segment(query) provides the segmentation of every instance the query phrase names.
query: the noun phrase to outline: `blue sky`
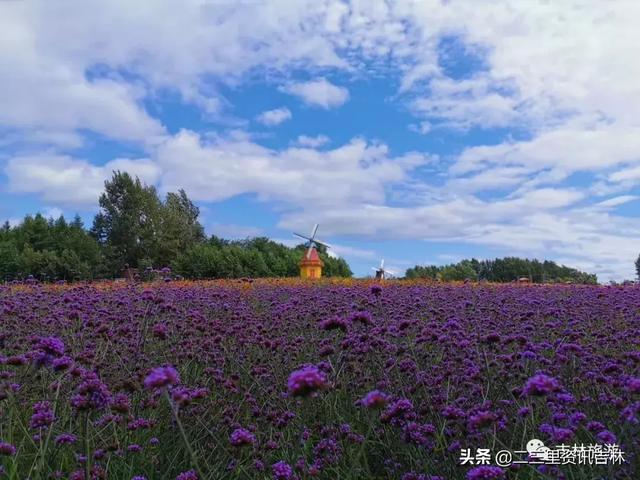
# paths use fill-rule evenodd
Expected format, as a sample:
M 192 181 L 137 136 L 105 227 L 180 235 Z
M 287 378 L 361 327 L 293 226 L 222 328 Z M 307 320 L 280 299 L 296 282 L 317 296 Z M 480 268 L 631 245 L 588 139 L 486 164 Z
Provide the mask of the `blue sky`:
M 488 258 L 510 255 L 551 259 L 598 274 L 601 280 L 632 278 L 640 231 L 640 138 L 639 35 L 632 21 L 640 12 L 636 2 L 609 2 L 595 10 L 573 2 L 494 2 L 479 8 L 475 1 L 373 2 L 274 0 L 158 3 L 141 0 L 135 4 L 109 0 L 98 7 L 72 1 L 59 4 L 0 2 L 0 105 L 0 217 L 16 222 L 27 213 L 80 215 L 90 224 L 102 185 L 114 169 L 127 170 L 164 192 L 184 188 L 200 207 L 207 232 L 227 237 L 262 235 L 294 245 L 291 230 L 306 232 L 320 222 L 319 237 L 335 246 L 332 253 L 346 258 L 357 275 L 367 275 L 382 257 L 397 272 L 415 264 L 446 263 L 469 257 Z

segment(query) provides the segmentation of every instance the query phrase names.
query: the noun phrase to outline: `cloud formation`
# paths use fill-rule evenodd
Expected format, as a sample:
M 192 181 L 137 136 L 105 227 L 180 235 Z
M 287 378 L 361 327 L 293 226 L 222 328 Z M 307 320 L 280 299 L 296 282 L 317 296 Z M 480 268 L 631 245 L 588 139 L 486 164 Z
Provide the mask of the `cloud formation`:
M 308 105 L 320 107 L 326 109 L 337 108 L 349 100 L 349 93 L 346 88 L 337 86 L 323 78 L 318 79 L 306 82 L 292 83 L 281 88 L 282 91 L 299 97 Z
M 265 111 L 260 114 L 256 117 L 256 120 L 266 126 L 274 126 L 278 125 L 283 122 L 291 119 L 292 115 L 289 109 L 285 107 L 275 109 L 266 111 Z

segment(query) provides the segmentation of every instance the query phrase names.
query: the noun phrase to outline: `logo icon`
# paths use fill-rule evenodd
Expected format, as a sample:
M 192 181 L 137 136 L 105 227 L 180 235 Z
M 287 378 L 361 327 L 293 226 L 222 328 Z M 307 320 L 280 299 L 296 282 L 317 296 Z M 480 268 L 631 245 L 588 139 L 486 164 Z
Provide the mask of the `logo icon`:
M 526 448 L 527 452 L 531 458 L 540 460 L 545 461 L 549 460 L 549 455 L 550 449 L 544 445 L 542 441 L 538 439 L 532 439 L 527 443 Z

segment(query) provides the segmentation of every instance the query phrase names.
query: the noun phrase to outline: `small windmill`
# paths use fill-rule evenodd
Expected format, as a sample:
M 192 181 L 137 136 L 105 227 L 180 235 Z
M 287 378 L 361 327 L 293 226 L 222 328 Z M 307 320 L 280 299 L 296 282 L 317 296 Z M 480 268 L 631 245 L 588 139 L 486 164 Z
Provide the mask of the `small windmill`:
M 322 273 L 322 268 L 324 264 L 317 253 L 316 247 L 321 245 L 330 249 L 330 245 L 315 238 L 319 225 L 316 223 L 310 236 L 301 235 L 301 234 L 293 232 L 293 235 L 306 240 L 305 247 L 307 247 L 307 251 L 299 263 L 300 269 L 300 276 L 303 278 L 319 278 Z
M 384 268 L 384 259 L 382 259 L 379 267 L 370 267 L 376 272 L 375 277 L 376 279 L 383 280 L 388 277 L 393 277 L 395 276 L 395 272 L 391 270 L 387 269 Z

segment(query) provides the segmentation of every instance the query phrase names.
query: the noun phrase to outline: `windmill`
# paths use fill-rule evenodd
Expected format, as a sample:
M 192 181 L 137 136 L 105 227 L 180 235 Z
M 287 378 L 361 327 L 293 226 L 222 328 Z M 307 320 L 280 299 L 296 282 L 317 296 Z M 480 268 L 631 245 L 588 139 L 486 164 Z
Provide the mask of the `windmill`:
M 305 247 L 307 247 L 307 251 L 299 263 L 300 269 L 300 276 L 303 278 L 319 278 L 322 274 L 322 268 L 324 264 L 320 258 L 316 249 L 316 247 L 321 245 L 327 248 L 331 246 L 315 238 L 319 225 L 316 223 L 309 237 L 293 232 L 293 235 L 306 240 Z
M 321 245 L 327 248 L 331 248 L 330 244 L 314 239 L 316 234 L 319 226 L 319 224 L 315 224 L 310 237 L 305 236 L 295 232 L 292 234 L 303 239 L 307 240 L 304 246 L 308 248 L 306 255 L 306 258 L 311 258 L 312 250 L 317 246 Z
M 395 276 L 395 272 L 391 270 L 387 269 L 384 268 L 384 259 L 382 259 L 379 267 L 370 267 L 376 272 L 375 277 L 377 279 L 383 280 L 387 277 L 393 277 Z

